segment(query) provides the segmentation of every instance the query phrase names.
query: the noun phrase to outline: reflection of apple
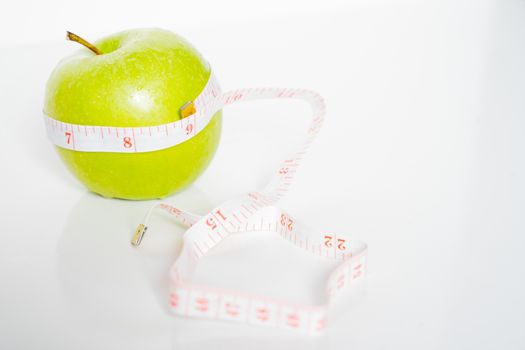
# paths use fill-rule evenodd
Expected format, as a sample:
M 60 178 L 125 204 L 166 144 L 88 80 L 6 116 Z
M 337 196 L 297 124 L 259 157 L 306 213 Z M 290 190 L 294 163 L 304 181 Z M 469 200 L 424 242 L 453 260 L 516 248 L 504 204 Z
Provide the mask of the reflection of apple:
M 203 89 L 211 73 L 209 65 L 191 45 L 180 37 L 168 31 L 157 29 L 139 29 L 117 33 L 96 42 L 91 50 L 98 49 L 99 55 L 84 48 L 76 54 L 61 61 L 51 75 L 47 84 L 44 111 L 51 118 L 74 124 L 130 127 L 159 125 L 180 119 L 179 110 L 186 102 L 194 99 Z M 72 173 L 92 191 L 107 197 L 131 199 L 148 199 L 165 197 L 178 191 L 193 182 L 206 167 L 213 157 L 220 138 L 221 114 L 219 110 L 204 130 L 188 141 L 167 149 L 144 153 L 101 153 L 72 151 L 56 147 L 59 154 Z
M 159 211 L 150 227 L 155 232 L 141 243 L 140 251 L 133 252 L 133 247 L 129 244 L 122 244 L 130 239 L 130 235 L 136 227 L 136 222 L 129 218 L 140 218 L 151 206 L 150 201 L 108 201 L 87 191 L 72 208 L 64 220 L 63 232 L 57 243 L 56 252 L 56 265 L 58 282 L 60 287 L 59 305 L 64 307 L 67 319 L 75 320 L 76 328 L 82 329 L 81 334 L 96 334 L 105 339 L 122 336 L 122 332 L 130 333 L 130 329 L 140 331 L 148 330 L 142 335 L 161 330 L 166 333 L 175 319 L 169 316 L 168 301 L 168 271 L 183 244 L 181 238 L 186 229 L 176 224 L 172 216 Z M 206 194 L 200 191 L 198 186 L 192 186 L 172 199 L 175 206 L 183 205 L 192 212 L 208 212 L 213 206 Z M 136 348 L 149 349 L 154 347 L 143 346 Z

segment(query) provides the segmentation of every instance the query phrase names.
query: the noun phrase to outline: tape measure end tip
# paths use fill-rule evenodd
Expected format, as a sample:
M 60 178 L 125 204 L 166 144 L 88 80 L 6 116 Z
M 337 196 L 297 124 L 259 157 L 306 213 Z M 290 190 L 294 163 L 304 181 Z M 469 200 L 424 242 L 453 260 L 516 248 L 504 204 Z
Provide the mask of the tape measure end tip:
M 147 229 L 147 228 L 144 224 L 140 224 L 137 228 L 135 232 L 131 241 L 131 244 L 136 247 L 139 246 Z
M 186 118 L 196 113 L 196 108 L 194 102 L 195 101 L 189 101 L 186 103 L 180 108 L 179 113 L 181 118 Z

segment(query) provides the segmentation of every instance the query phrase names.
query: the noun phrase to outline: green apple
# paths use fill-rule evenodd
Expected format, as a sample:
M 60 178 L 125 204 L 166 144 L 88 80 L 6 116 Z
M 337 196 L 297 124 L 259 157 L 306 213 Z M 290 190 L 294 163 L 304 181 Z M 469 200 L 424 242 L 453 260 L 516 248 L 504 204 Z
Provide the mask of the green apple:
M 57 120 L 73 124 L 128 127 L 151 126 L 172 122 L 180 119 L 179 110 L 185 103 L 196 98 L 203 89 L 211 73 L 210 67 L 200 54 L 184 39 L 169 31 L 158 29 L 137 29 L 114 34 L 86 46 L 98 49 L 99 55 L 83 47 L 78 53 L 62 60 L 52 73 L 47 83 L 44 105 L 44 113 Z M 58 153 L 71 172 L 92 191 L 106 197 L 140 200 L 160 198 L 176 193 L 193 182 L 211 161 L 219 142 L 221 129 L 221 113 L 219 110 L 205 129 L 189 140 L 171 148 L 143 153 L 79 152 L 57 147 Z

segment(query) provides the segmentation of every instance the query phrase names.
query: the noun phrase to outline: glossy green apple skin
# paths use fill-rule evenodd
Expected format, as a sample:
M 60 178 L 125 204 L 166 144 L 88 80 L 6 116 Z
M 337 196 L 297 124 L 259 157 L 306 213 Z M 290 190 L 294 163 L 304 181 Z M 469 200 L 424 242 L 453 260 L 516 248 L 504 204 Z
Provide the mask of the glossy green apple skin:
M 127 127 L 152 126 L 167 123 L 180 119 L 179 110 L 186 102 L 194 99 L 202 91 L 211 73 L 209 65 L 191 45 L 178 35 L 161 29 L 137 29 L 114 34 L 94 43 L 104 54 L 96 55 L 84 47 L 76 54 L 61 61 L 52 73 L 47 83 L 44 110 L 49 117 L 65 122 L 84 125 L 117 126 Z M 193 182 L 209 164 L 218 146 L 221 130 L 221 112 L 217 112 L 205 129 L 188 141 L 167 149 L 144 153 L 78 152 L 57 147 L 58 153 L 71 172 L 92 191 L 106 197 L 140 200 L 163 198 L 179 191 Z

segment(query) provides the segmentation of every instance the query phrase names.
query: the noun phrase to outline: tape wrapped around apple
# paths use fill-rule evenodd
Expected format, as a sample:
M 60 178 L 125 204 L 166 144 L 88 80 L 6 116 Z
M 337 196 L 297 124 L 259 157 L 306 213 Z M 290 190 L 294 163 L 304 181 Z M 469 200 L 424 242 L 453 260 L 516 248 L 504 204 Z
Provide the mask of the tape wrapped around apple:
M 191 44 L 172 32 L 159 29 L 139 29 L 116 33 L 91 44 L 69 32 L 69 39 L 80 42 L 85 46 L 73 55 L 62 60 L 53 71 L 47 83 L 44 105 L 44 113 L 57 120 L 73 124 L 130 127 L 155 126 L 180 120 L 179 110 L 186 103 L 196 98 L 206 85 L 211 73 L 210 66 Z M 141 153 L 81 152 L 56 147 L 59 155 L 68 168 L 88 189 L 105 197 L 139 200 L 162 198 L 178 192 L 196 180 L 211 161 L 219 143 L 221 131 L 221 111 L 218 111 L 202 131 L 187 141 L 167 149 Z

